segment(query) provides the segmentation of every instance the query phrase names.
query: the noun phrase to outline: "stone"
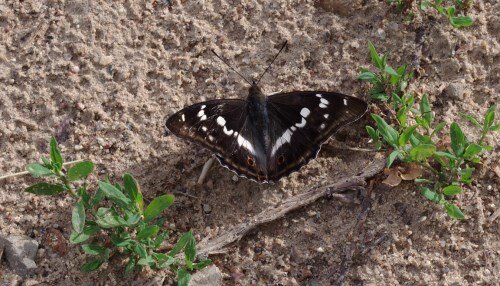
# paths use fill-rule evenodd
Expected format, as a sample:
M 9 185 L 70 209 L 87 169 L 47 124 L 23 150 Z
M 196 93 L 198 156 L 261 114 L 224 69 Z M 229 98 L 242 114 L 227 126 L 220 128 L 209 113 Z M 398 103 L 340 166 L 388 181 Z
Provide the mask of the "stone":
M 222 281 L 223 279 L 222 274 L 218 267 L 214 265 L 211 265 L 193 274 L 189 283 L 189 286 L 217 286 L 222 285 Z
M 4 236 L 0 234 L 0 244 L 3 244 L 5 253 L 6 259 L 10 268 L 17 273 L 20 277 L 25 277 L 32 273 L 32 272 L 37 266 L 34 260 L 36 256 L 38 248 L 38 242 L 26 236 L 16 236 L 14 235 Z
M 456 82 L 457 83 L 451 83 L 443 90 L 442 95 L 443 96 L 451 99 L 458 100 L 462 99 L 463 97 L 464 91 L 466 87 L 464 83 L 460 83 Z

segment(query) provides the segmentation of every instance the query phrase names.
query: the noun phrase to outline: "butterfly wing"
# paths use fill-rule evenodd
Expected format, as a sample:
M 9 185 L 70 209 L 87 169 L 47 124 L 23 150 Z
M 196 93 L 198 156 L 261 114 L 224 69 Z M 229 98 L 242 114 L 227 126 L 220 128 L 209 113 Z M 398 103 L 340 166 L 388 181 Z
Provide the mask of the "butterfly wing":
M 276 180 L 299 169 L 317 155 L 322 144 L 340 128 L 361 118 L 367 110 L 367 103 L 357 98 L 333 92 L 313 91 L 301 91 L 277 94 L 269 96 L 270 132 L 273 144 L 269 150 L 268 157 L 268 172 L 271 180 Z
M 233 99 L 225 99 L 221 100 L 214 100 L 198 103 L 185 108 L 179 111 L 168 118 L 166 122 L 166 126 L 168 130 L 177 136 L 187 140 L 196 142 L 214 152 L 222 165 L 237 173 L 258 181 L 262 180 L 261 175 L 265 169 L 262 163 L 265 159 L 265 152 L 255 144 L 254 132 L 254 128 L 248 119 L 247 110 L 247 102 L 243 100 Z

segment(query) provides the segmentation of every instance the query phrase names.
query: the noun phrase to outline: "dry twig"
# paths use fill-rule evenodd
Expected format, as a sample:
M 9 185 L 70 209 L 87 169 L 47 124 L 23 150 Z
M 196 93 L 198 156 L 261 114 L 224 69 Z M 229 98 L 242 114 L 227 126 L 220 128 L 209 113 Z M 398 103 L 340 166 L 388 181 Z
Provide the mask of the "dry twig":
M 350 177 L 342 179 L 335 183 L 321 187 L 314 187 L 306 192 L 292 197 L 286 200 L 279 206 L 267 209 L 243 223 L 235 226 L 227 232 L 213 239 L 200 242 L 199 246 L 199 254 L 202 258 L 211 254 L 224 253 L 223 249 L 234 242 L 238 241 L 246 234 L 255 228 L 263 224 L 279 219 L 292 211 L 308 205 L 322 197 L 328 196 L 329 194 L 342 192 L 348 189 L 358 188 L 365 184 L 365 179 L 373 176 L 383 170 L 385 163 L 384 159 L 373 162 L 360 173 Z

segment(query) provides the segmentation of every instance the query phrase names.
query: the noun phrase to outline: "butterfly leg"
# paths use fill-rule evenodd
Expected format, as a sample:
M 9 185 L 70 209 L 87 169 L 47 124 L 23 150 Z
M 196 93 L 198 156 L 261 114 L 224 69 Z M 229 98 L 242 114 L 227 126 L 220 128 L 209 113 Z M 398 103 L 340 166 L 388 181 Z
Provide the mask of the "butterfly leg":
M 197 182 L 198 185 L 202 185 L 207 175 L 207 174 L 211 167 L 214 161 L 214 156 L 212 156 L 204 165 L 203 167 L 200 175 Z

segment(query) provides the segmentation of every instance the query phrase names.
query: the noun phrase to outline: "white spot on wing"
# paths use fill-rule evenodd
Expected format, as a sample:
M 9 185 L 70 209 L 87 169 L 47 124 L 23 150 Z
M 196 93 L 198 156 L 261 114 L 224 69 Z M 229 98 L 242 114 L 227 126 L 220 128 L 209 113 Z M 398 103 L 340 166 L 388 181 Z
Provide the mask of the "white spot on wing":
M 182 121 L 185 122 L 185 114 L 182 114 L 181 117 Z
M 201 107 L 202 111 L 205 107 L 206 109 L 206 105 L 202 105 Z
M 229 136 L 233 134 L 234 131 L 232 130 L 228 130 L 226 126 L 224 126 L 223 131 L 226 135 L 230 135 Z
M 296 123 L 295 126 L 301 128 L 305 126 L 307 121 L 306 122 L 305 118 L 302 118 L 301 123 Z
M 209 141 L 213 141 L 214 139 L 214 137 L 210 135 L 208 135 L 208 137 Z
M 197 115 L 199 117 L 201 117 L 205 115 L 205 114 L 204 110 L 200 110 Z
M 324 114 L 324 118 L 327 119 L 329 118 L 329 114 Z
M 320 94 L 316 94 L 317 97 L 321 98 L 323 96 Z
M 207 117 L 204 113 L 203 115 L 200 119 L 200 121 L 203 121 L 207 119 Z
M 240 135 L 238 135 L 237 140 L 238 145 L 244 147 L 246 149 L 251 153 L 255 155 L 256 153 L 253 147 L 249 141 Z
M 202 126 L 202 129 L 205 133 L 207 131 L 207 127 L 206 126 Z
M 295 131 L 297 128 L 294 126 L 292 126 L 290 127 L 291 131 Z
M 223 117 L 219 116 L 216 121 L 217 121 L 217 123 L 218 125 L 223 126 L 226 124 L 226 121 Z
M 308 118 L 306 117 L 310 114 L 310 110 L 309 109 L 304 107 L 305 108 L 302 108 L 300 112 L 301 116 L 303 116 L 304 118 Z
M 319 106 L 321 108 L 327 108 L 327 105 L 326 105 L 322 103 L 320 103 Z
M 328 105 L 329 103 L 329 101 L 323 98 L 321 98 L 320 101 L 322 104 Z
M 345 97 L 343 100 L 344 105 L 347 106 L 347 100 Z
M 325 128 L 325 124 L 324 123 L 320 125 L 320 129 L 324 129 Z
M 286 143 L 290 143 L 291 141 L 291 137 L 293 133 L 290 129 L 287 129 L 277 140 L 271 151 L 271 155 L 274 155 L 280 147 Z

